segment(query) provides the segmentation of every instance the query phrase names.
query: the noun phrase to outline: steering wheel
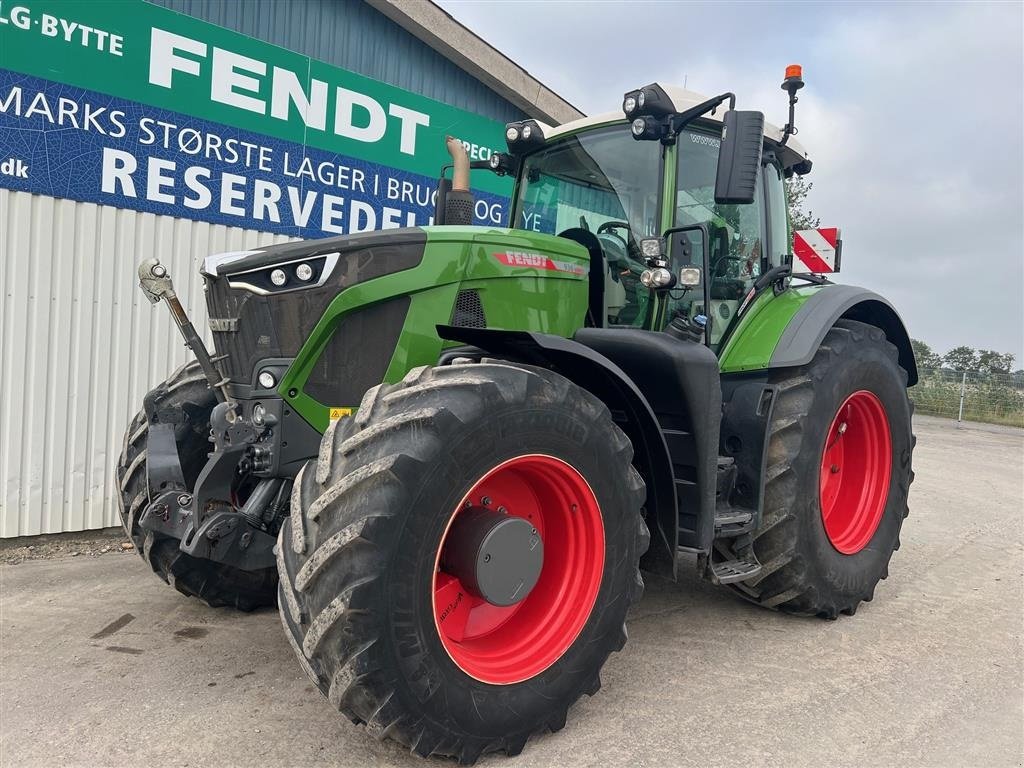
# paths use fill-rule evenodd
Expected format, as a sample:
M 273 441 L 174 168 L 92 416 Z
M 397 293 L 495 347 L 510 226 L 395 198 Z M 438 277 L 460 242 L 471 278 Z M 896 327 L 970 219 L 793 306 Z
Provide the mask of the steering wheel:
M 733 261 L 742 263 L 746 263 L 747 259 L 741 256 L 727 255 L 718 257 L 712 268 L 711 273 L 712 280 L 727 276 L 719 273 L 719 269 L 722 264 Z
M 640 249 L 633 237 L 631 227 L 628 222 L 611 220 L 601 224 L 597 230 L 597 234 L 604 234 L 612 237 L 621 242 L 629 259 L 642 263 L 644 261 L 640 253 Z M 623 229 L 626 233 L 626 237 L 614 231 L 616 229 Z

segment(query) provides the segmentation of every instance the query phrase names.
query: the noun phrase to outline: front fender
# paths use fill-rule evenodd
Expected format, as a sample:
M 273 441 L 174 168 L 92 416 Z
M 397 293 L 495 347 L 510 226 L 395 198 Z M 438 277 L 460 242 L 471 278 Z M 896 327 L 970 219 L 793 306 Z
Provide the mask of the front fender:
M 895 308 L 882 296 L 861 287 L 829 284 L 822 286 L 793 287 L 776 297 L 770 292 L 758 299 L 730 337 L 721 355 L 721 370 L 726 373 L 800 366 L 808 364 L 814 356 L 828 331 L 841 319 L 855 320 L 879 327 L 898 350 L 900 364 L 908 373 L 908 387 L 918 381 L 917 367 L 907 330 Z
M 678 535 L 677 500 L 669 451 L 653 410 L 643 394 L 625 372 L 611 360 L 581 343 L 555 335 L 507 330 L 438 326 L 437 331 L 441 338 L 466 344 L 489 356 L 550 368 L 592 393 L 608 406 L 617 422 L 633 443 L 635 465 L 647 485 L 647 523 L 652 529 L 652 545 L 644 560 L 645 569 L 675 576 Z

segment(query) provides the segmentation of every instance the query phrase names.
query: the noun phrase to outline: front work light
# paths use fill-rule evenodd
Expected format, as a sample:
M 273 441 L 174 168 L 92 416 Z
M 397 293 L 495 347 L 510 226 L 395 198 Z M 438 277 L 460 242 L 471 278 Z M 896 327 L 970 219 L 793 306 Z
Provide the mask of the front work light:
M 665 136 L 667 131 L 666 125 L 662 122 L 649 116 L 635 118 L 631 124 L 631 134 L 635 140 L 659 140 Z
M 534 120 L 527 120 L 507 124 L 505 135 L 509 152 L 514 155 L 524 154 L 543 145 L 545 139 L 541 125 Z
M 679 279 L 679 285 L 687 287 L 693 287 L 699 285 L 701 277 L 701 272 L 700 268 L 694 267 L 685 267 L 680 270 Z
M 663 242 L 661 237 L 653 237 L 641 239 L 639 243 L 642 255 L 646 260 L 661 259 L 663 254 Z

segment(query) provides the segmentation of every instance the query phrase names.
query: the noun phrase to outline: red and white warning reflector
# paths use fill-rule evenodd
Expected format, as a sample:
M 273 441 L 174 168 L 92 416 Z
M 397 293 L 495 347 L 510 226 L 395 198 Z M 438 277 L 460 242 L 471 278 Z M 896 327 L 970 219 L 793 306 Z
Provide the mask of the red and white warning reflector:
M 816 274 L 836 273 L 840 271 L 841 249 L 842 242 L 839 228 L 831 227 L 795 231 L 793 244 L 794 272 L 804 271 Z

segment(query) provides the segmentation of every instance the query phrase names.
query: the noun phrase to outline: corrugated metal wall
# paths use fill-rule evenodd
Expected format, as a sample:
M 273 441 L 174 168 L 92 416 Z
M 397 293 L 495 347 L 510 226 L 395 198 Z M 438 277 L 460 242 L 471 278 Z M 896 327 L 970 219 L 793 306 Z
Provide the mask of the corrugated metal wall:
M 334 65 L 502 122 L 524 119 L 521 111 L 453 63 L 361 0 L 149 0 L 156 4 L 288 49 Z
M 186 352 L 164 306 L 152 307 L 138 290 L 135 269 L 140 258 L 156 254 L 167 265 L 198 328 L 207 322 L 197 263 L 204 255 L 287 240 L 278 236 L 0 189 L 0 538 L 118 526 L 113 477 L 123 432 L 146 391 L 186 360 Z M 502 122 L 522 118 L 519 110 L 361 0 L 153 0 L 158 4 Z
M 148 390 L 186 360 L 186 351 L 164 305 L 152 306 L 139 290 L 135 273 L 139 259 L 155 254 L 168 266 L 184 304 L 199 327 L 206 327 L 206 313 L 198 262 L 207 254 L 287 241 L 287 237 L 0 189 L 0 526 L 0 537 L 90 529 L 118 525 L 113 476 L 124 430 Z

